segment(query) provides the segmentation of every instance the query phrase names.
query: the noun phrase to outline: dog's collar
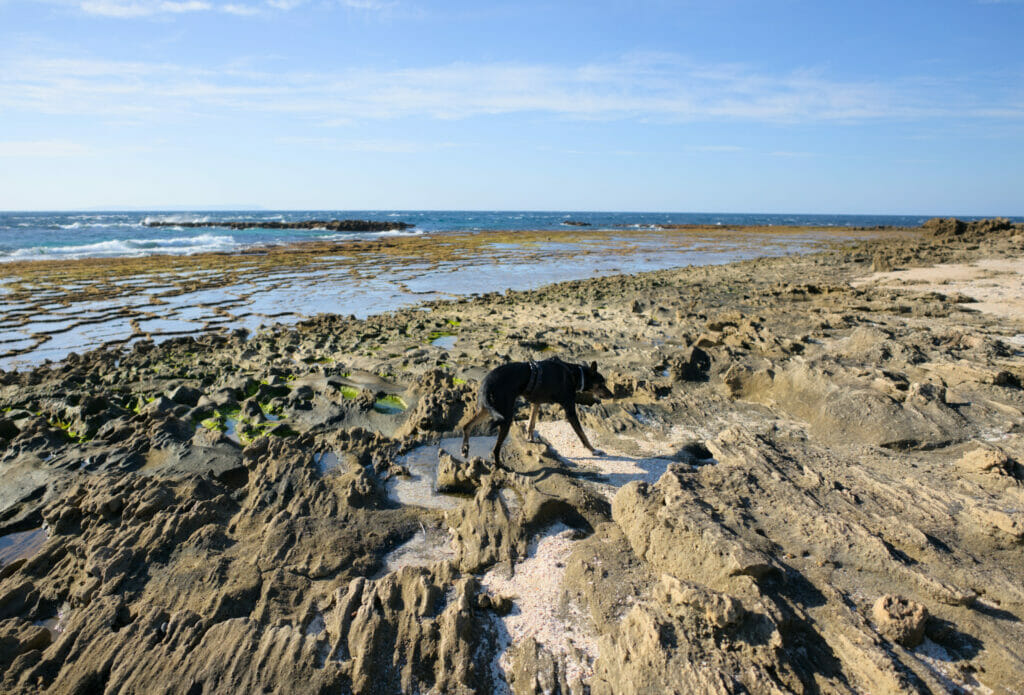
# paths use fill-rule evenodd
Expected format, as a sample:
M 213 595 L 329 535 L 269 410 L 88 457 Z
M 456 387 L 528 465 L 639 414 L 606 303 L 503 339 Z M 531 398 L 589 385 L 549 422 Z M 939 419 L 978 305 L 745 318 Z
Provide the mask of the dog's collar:
M 585 376 L 583 367 L 581 365 L 577 365 L 580 373 L 580 381 L 579 386 L 577 392 L 581 392 L 584 390 L 585 380 Z

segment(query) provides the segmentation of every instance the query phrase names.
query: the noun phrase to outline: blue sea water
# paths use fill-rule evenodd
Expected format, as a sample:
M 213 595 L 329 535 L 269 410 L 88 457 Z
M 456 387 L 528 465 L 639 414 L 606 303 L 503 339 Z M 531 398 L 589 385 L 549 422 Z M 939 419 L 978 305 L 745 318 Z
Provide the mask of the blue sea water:
M 392 235 L 440 234 L 447 232 L 471 230 L 544 230 L 565 229 L 566 220 L 590 223 L 592 229 L 640 227 L 671 224 L 758 225 L 806 225 L 828 227 L 870 227 L 878 225 L 917 226 L 929 216 L 684 213 L 609 212 L 433 211 L 362 211 L 358 210 L 264 211 L 243 210 L 180 212 L 0 212 L 0 261 L 52 259 L 157 254 L 186 254 L 208 251 L 229 251 L 253 246 L 319 240 L 353 240 Z M 331 233 L 324 230 L 294 230 L 162 227 L 147 227 L 146 221 L 198 222 L 235 221 L 264 222 L 311 220 L 358 219 L 407 222 L 415 226 L 402 232 L 368 233 Z

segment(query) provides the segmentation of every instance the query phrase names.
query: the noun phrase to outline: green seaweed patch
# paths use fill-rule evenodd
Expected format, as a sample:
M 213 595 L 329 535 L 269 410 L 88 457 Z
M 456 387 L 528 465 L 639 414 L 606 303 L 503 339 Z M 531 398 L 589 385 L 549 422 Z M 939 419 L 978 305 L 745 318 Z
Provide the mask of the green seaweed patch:
M 342 395 L 345 399 L 354 399 L 358 398 L 359 394 L 359 390 L 353 387 L 349 386 L 343 386 L 339 389 Z
M 397 414 L 405 411 L 408 407 L 407 403 L 399 397 L 394 395 L 386 395 L 376 400 L 373 406 L 375 411 L 385 414 Z
M 71 429 L 71 423 L 56 417 L 47 419 L 51 426 L 61 429 L 70 441 L 80 443 L 88 441 L 90 439 L 84 432 L 77 432 Z
M 240 422 L 236 430 L 240 442 L 247 445 L 260 438 L 266 436 L 283 437 L 290 437 L 297 436 L 298 432 L 287 425 L 277 422 L 257 423 Z
M 210 430 L 221 432 L 227 432 L 226 422 L 218 417 L 211 417 L 201 421 L 199 424 L 203 427 Z
M 453 377 L 453 383 L 456 385 L 463 385 L 467 383 L 467 381 L 466 380 L 459 377 Z
M 279 403 L 263 402 L 259 402 L 258 404 L 260 408 L 265 415 L 269 415 L 281 418 L 288 417 L 284 412 L 284 408 Z
M 454 319 L 449 319 L 448 318 L 447 323 L 452 326 L 457 327 L 461 325 L 461 321 Z
M 436 330 L 432 331 L 428 334 L 428 342 L 432 342 L 440 338 L 453 336 L 457 335 L 453 332 L 444 330 Z

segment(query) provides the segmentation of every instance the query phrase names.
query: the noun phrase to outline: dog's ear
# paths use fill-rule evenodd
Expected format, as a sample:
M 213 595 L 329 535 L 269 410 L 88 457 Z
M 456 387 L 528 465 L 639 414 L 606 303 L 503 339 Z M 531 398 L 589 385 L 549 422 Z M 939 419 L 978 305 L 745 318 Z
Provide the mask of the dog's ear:
M 590 369 L 594 372 L 597 372 L 598 370 L 596 361 L 592 361 L 590 365 Z

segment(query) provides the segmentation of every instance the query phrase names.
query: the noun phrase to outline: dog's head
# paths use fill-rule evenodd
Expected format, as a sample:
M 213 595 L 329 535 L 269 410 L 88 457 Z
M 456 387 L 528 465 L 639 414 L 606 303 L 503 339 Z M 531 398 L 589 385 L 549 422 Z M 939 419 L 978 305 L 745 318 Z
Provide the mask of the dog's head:
M 586 387 L 585 391 L 598 398 L 612 398 L 614 394 L 606 387 L 606 379 L 598 370 L 596 360 L 588 365 L 582 365 L 585 372 L 585 381 Z

